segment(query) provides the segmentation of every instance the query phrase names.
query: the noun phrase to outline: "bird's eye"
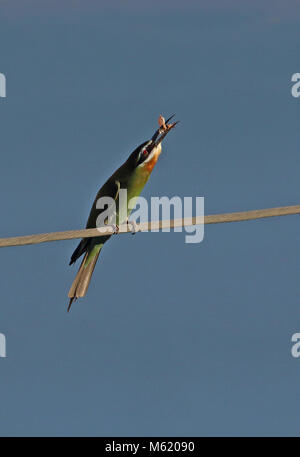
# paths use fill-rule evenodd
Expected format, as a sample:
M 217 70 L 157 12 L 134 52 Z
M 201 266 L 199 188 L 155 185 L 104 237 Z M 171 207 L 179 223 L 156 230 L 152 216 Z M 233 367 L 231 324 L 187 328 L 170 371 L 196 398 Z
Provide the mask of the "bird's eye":
M 144 149 L 142 152 L 145 157 L 148 153 L 147 149 Z

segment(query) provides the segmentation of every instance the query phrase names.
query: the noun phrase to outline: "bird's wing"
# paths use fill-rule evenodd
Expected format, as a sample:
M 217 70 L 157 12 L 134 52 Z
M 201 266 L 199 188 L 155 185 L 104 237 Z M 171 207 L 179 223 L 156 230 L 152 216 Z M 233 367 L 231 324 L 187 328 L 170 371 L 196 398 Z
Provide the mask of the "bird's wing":
M 99 191 L 95 199 L 92 207 L 90 213 L 86 226 L 86 228 L 94 228 L 97 226 L 96 222 L 98 217 L 105 209 L 101 209 L 97 208 L 97 204 L 98 200 L 102 197 L 111 197 L 115 202 L 117 199 L 119 194 L 120 188 L 120 181 L 113 179 L 109 179 Z M 108 209 L 110 208 L 106 208 L 106 210 Z
M 96 208 L 96 206 L 98 199 L 104 196 L 113 198 L 116 201 L 118 197 L 120 188 L 120 182 L 115 180 L 111 182 L 107 182 L 99 191 L 96 197 L 91 210 L 86 226 L 86 228 L 95 228 L 97 219 L 99 215 L 105 210 Z M 83 238 L 78 245 L 73 253 L 69 264 L 71 265 L 83 254 L 91 249 L 95 244 L 95 238 Z M 98 238 L 102 244 L 109 239 L 111 235 Z

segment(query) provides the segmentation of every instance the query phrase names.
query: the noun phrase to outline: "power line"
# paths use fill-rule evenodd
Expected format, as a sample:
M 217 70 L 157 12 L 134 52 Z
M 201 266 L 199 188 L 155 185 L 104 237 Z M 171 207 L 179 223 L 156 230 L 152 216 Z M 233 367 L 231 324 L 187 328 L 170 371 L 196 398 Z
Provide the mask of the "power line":
M 36 244 L 53 241 L 67 240 L 72 239 L 111 235 L 114 232 L 112 227 L 109 226 L 100 232 L 97 228 L 48 233 L 24 236 L 4 238 L 0 238 L 0 247 L 18 246 Z M 240 212 L 227 213 L 204 216 L 204 224 L 213 224 L 235 222 L 290 215 L 300 214 L 300 205 L 290 206 Z M 144 222 L 136 225 L 137 231 L 146 232 L 152 230 L 160 230 L 168 227 L 172 228 L 203 224 L 203 218 L 192 217 L 192 218 L 165 220 L 150 222 Z M 118 234 L 131 232 L 131 227 L 127 225 L 120 226 Z

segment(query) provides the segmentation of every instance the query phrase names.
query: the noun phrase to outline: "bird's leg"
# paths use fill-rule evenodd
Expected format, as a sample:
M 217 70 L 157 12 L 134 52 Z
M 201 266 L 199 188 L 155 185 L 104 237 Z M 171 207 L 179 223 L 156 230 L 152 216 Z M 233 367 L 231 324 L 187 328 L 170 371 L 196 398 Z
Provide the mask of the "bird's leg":
M 113 233 L 116 234 L 120 233 L 119 232 L 119 226 L 116 224 L 112 224 L 113 229 Z
M 132 234 L 134 235 L 139 231 L 141 231 L 138 228 L 135 220 L 131 221 L 130 222 L 127 218 L 127 222 L 128 228 L 131 224 L 131 229 L 130 229 Z

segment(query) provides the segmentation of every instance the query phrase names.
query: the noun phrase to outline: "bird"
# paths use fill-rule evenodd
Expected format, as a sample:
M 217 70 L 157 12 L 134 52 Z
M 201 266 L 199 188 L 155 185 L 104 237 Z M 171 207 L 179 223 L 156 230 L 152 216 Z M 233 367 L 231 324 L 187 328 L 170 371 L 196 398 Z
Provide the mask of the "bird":
M 116 206 L 116 218 L 117 224 L 121 224 L 128 222 L 128 218 L 132 210 L 127 208 L 125 212 L 127 216 L 126 220 L 119 220 L 119 197 L 120 189 L 126 189 L 128 200 L 135 199 L 139 196 L 148 180 L 155 166 L 162 151 L 161 143 L 170 130 L 172 130 L 179 121 L 168 123 L 175 115 L 170 116 L 166 121 L 161 114 L 158 120 L 159 126 L 150 140 L 146 141 L 141 144 L 130 154 L 128 158 L 112 175 L 99 190 L 94 201 L 86 224 L 86 228 L 96 228 L 98 216 L 105 210 L 98 207 L 97 202 L 101 197 L 108 197 L 112 198 Z M 82 238 L 72 255 L 69 265 L 74 264 L 78 258 L 84 255 L 83 259 L 68 294 L 69 302 L 67 310 L 69 312 L 73 302 L 86 295 L 95 266 L 103 246 L 112 235 L 111 234 L 100 237 Z M 115 225 L 115 233 L 118 233 L 118 225 Z

